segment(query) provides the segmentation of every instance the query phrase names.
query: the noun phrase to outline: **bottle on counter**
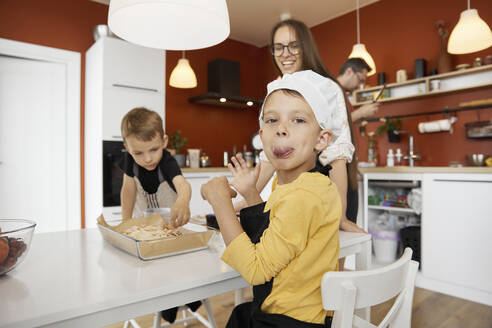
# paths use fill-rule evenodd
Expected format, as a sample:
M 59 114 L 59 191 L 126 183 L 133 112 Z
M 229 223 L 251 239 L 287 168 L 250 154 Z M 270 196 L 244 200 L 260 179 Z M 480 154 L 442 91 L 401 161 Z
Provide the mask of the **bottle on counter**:
M 229 160 L 229 155 L 227 151 L 226 150 L 223 154 L 223 166 L 226 167 L 228 166 Z
M 395 156 L 395 165 L 398 166 L 402 165 L 402 161 L 403 155 L 400 148 L 397 148 L 397 150 Z
M 254 152 L 245 152 L 244 155 L 244 159 L 248 168 L 249 168 L 253 167 L 254 160 L 253 153 Z
M 393 150 L 391 149 L 388 150 L 386 166 L 389 167 L 393 167 L 394 165 L 394 157 Z

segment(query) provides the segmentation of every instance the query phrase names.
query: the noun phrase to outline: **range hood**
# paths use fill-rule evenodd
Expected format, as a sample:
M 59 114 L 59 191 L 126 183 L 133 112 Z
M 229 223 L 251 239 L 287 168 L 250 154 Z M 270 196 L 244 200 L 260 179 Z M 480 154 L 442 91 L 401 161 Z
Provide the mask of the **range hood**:
M 217 59 L 208 63 L 208 92 L 205 94 L 189 98 L 189 102 L 193 103 L 225 107 L 229 107 L 247 109 L 262 106 L 262 100 L 253 98 L 240 96 L 239 66 L 239 62 L 232 61 L 224 59 Z

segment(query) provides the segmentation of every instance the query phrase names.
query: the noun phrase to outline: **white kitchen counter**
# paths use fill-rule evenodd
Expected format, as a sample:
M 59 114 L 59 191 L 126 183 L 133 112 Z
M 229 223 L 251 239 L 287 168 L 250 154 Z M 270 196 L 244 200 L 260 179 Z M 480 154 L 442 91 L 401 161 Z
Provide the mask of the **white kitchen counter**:
M 230 170 L 226 167 L 213 167 L 195 168 L 197 169 L 192 168 L 184 167 L 186 168 L 181 168 L 181 171 L 184 173 L 198 173 L 207 172 L 205 173 L 212 172 L 221 172 L 228 173 L 229 171 Z
M 462 167 L 434 166 L 416 166 L 412 167 L 408 166 L 397 166 L 393 167 L 381 167 L 363 168 L 359 168 L 359 170 L 362 174 L 367 173 L 492 173 L 492 167 L 482 166 L 484 167 L 476 167 L 466 166 Z M 195 169 L 187 168 L 183 168 L 181 169 L 183 173 L 198 173 L 219 172 L 229 173 L 229 169 L 225 167 L 209 167 L 205 168 L 199 168 Z
M 393 167 L 383 167 L 363 168 L 359 168 L 359 170 L 362 174 L 371 173 L 487 173 L 492 174 L 492 167 L 442 167 L 436 166 L 426 167 L 416 166 L 412 167 L 408 166 L 397 166 Z

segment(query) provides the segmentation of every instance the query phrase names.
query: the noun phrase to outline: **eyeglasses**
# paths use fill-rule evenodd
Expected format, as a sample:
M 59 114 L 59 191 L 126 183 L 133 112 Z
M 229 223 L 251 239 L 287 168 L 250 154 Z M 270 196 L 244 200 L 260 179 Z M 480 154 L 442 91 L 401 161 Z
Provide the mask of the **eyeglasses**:
M 280 43 L 275 43 L 270 46 L 270 49 L 273 56 L 279 57 L 283 55 L 285 47 L 286 48 L 287 48 L 289 53 L 292 55 L 296 55 L 300 53 L 300 46 L 298 42 L 297 41 L 293 41 L 288 44 L 289 45 L 284 45 Z
M 366 79 L 365 74 L 361 72 L 357 72 L 355 73 L 358 79 L 360 85 L 363 85 L 365 83 Z

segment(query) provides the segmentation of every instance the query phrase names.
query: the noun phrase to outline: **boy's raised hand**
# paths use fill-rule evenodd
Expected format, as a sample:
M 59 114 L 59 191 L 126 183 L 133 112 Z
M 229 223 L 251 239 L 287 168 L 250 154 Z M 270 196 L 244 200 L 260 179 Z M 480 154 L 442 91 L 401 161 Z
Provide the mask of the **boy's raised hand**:
M 171 217 L 170 222 L 169 224 L 170 228 L 176 228 L 185 224 L 189 221 L 190 217 L 190 209 L 188 203 L 177 200 L 171 209 Z
M 216 177 L 201 186 L 201 195 L 203 199 L 208 201 L 211 204 L 220 201 L 230 200 L 232 198 L 236 197 L 237 193 L 229 187 L 229 182 L 225 176 L 219 176 L 221 177 Z
M 234 177 L 230 182 L 230 185 L 234 187 L 243 197 L 247 201 L 252 196 L 256 197 L 259 194 L 256 188 L 256 184 L 259 176 L 260 170 L 260 163 L 256 166 L 254 171 L 250 170 L 241 155 L 236 156 L 232 156 L 231 160 L 234 165 L 228 163 L 228 167 Z

